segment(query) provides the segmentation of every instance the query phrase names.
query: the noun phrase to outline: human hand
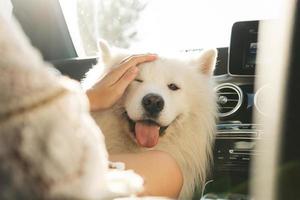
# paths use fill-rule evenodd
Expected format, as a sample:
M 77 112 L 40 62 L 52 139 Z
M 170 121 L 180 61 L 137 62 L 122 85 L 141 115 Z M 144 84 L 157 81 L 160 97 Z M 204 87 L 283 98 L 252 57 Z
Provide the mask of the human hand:
M 122 61 L 119 66 L 114 69 L 107 74 L 104 78 L 99 81 L 90 89 L 86 91 L 88 97 L 90 102 L 91 111 L 94 111 L 106 109 L 112 106 L 123 94 L 128 86 L 134 79 L 138 75 L 139 70 L 137 66 L 142 63 L 147 62 L 154 61 L 158 57 L 154 54 L 145 54 L 141 55 L 134 55 L 127 58 Z

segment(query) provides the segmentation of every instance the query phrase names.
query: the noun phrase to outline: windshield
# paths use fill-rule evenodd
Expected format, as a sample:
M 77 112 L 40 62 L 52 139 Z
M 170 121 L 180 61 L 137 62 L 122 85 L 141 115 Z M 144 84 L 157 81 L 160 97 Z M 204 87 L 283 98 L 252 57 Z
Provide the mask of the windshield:
M 278 6 L 270 0 L 166 0 L 162 1 L 138 0 L 120 0 L 116 1 L 106 0 L 78 0 L 74 1 L 64 0 L 60 0 L 61 5 L 75 46 L 79 56 L 91 56 L 97 54 L 97 41 L 101 38 L 106 40 L 112 45 L 124 48 L 155 50 L 178 50 L 197 49 L 207 47 L 226 47 L 229 45 L 231 29 L 232 24 L 237 21 L 268 19 L 276 17 L 278 12 Z

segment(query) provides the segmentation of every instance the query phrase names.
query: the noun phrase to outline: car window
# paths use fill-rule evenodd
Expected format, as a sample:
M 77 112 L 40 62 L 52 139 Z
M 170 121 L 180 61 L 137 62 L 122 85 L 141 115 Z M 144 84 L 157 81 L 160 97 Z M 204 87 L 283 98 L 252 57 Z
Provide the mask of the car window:
M 97 50 L 97 40 L 101 38 L 106 40 L 112 45 L 124 48 L 140 49 L 145 47 L 149 50 L 175 50 L 196 49 L 206 47 L 225 47 L 229 45 L 231 27 L 234 22 L 239 21 L 276 18 L 279 6 L 271 0 L 201 0 L 167 0 L 161 1 L 139 0 L 121 0 L 117 1 L 103 0 L 78 0 L 74 1 L 64 0 L 60 0 L 61 5 L 77 51 L 79 55 L 91 56 L 96 54 Z

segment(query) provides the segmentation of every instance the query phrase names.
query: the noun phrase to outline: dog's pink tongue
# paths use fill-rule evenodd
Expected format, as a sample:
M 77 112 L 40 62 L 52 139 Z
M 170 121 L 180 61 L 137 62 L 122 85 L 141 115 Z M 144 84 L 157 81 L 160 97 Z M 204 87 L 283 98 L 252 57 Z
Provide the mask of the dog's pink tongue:
M 159 137 L 159 131 L 160 127 L 156 125 L 151 125 L 138 122 L 135 125 L 135 132 L 137 141 L 140 146 L 149 148 L 153 147 L 157 144 Z

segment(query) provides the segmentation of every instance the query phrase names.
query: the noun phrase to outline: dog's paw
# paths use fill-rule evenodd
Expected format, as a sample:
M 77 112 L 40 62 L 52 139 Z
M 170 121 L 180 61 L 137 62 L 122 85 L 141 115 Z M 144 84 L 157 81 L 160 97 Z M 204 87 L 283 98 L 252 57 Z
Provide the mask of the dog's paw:
M 133 195 L 138 193 L 142 191 L 144 182 L 142 177 L 135 173 L 131 170 L 125 170 L 127 171 L 121 170 L 109 170 L 108 174 L 107 175 L 108 189 L 111 194 L 112 197 L 115 197 L 120 196 L 118 197 Z

